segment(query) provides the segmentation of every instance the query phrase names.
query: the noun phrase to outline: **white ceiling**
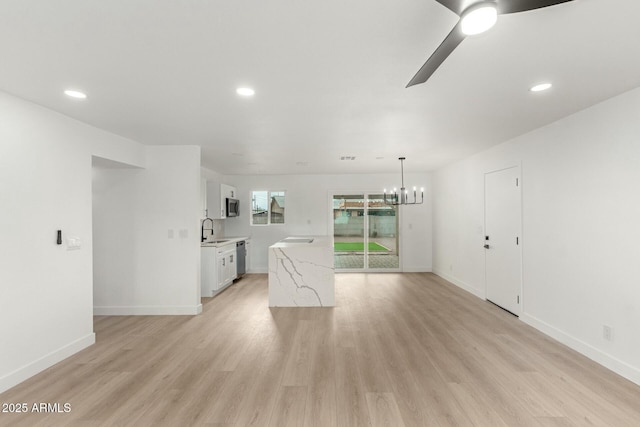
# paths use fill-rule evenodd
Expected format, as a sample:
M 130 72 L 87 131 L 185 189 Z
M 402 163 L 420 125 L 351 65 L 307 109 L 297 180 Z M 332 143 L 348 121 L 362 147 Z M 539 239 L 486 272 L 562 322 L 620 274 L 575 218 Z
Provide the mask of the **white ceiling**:
M 581 0 L 529 12 L 503 16 L 489 33 L 466 39 L 426 83 L 405 90 L 406 84 L 457 22 L 457 16 L 434 0 L 331 0 L 313 1 L 279 0 L 0 0 L 0 89 L 104 129 L 146 144 L 193 144 L 202 146 L 203 166 L 224 174 L 345 173 L 399 172 L 398 156 L 406 155 L 405 172 L 431 170 L 541 126 L 640 85 L 640 0 Z M 548 80 L 555 84 L 551 91 L 535 94 L 527 91 L 532 84 Z M 240 84 L 254 87 L 257 95 L 251 99 L 239 98 L 234 91 Z M 89 94 L 85 101 L 69 99 L 61 91 L 73 87 Z M 356 161 L 341 161 L 339 156 L 356 156 Z

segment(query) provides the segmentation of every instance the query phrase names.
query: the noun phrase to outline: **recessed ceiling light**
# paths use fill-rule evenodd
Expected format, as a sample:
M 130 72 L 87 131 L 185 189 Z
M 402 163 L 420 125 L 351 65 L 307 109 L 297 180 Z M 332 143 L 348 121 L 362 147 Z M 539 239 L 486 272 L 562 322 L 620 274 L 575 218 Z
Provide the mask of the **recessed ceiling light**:
M 254 95 L 255 93 L 254 89 L 247 87 L 240 87 L 236 89 L 236 93 L 241 96 L 249 97 Z
M 482 33 L 488 30 L 494 26 L 497 20 L 497 12 L 496 5 L 490 2 L 488 3 L 480 3 L 476 6 L 472 6 L 465 10 L 461 19 L 461 31 L 466 35 L 473 35 Z
M 349 161 L 354 160 L 357 158 L 354 156 L 342 156 L 341 155 L 340 160 L 347 160 Z
M 88 96 L 84 93 L 79 91 L 73 90 L 65 90 L 64 92 L 67 96 L 79 99 L 86 99 L 87 97 Z
M 538 92 L 547 90 L 552 87 L 552 84 L 550 83 L 540 83 L 530 88 L 530 91 L 533 92 Z

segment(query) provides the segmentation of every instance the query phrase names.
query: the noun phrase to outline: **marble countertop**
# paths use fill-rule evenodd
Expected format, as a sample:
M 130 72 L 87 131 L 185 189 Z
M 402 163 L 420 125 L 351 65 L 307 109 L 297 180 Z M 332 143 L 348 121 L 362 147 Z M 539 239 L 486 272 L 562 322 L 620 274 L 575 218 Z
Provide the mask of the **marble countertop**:
M 201 247 L 220 247 L 228 245 L 237 243 L 239 241 L 245 241 L 250 239 L 250 237 L 242 236 L 240 237 L 226 237 L 218 239 L 214 239 L 210 241 L 206 241 L 201 243 Z
M 333 244 L 331 240 L 328 236 L 292 236 L 274 243 L 270 248 L 294 248 L 301 247 L 299 248 L 308 247 L 329 247 Z

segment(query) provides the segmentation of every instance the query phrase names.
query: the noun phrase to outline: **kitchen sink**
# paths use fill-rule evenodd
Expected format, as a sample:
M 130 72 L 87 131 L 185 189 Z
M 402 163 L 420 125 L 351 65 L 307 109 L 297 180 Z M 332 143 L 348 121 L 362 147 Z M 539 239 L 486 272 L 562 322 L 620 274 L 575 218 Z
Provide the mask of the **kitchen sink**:
M 208 243 L 221 243 L 229 241 L 229 239 L 216 239 L 218 240 L 213 240 Z

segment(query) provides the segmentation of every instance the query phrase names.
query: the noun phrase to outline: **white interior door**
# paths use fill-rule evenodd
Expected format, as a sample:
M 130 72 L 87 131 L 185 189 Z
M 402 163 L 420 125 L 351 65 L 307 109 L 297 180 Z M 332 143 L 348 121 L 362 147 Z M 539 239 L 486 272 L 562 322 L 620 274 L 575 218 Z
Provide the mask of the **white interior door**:
M 488 300 L 516 315 L 520 314 L 521 270 L 521 203 L 520 170 L 519 166 L 485 174 L 485 229 L 486 295 Z

